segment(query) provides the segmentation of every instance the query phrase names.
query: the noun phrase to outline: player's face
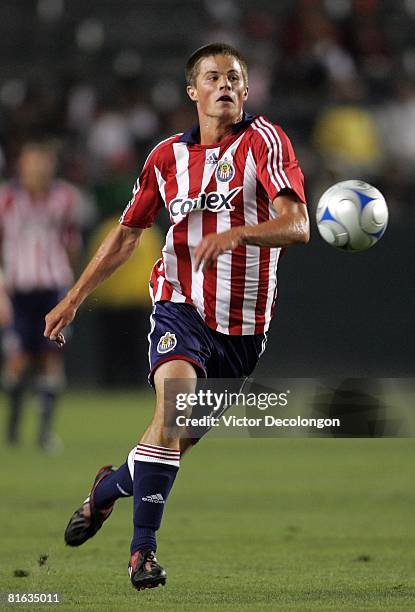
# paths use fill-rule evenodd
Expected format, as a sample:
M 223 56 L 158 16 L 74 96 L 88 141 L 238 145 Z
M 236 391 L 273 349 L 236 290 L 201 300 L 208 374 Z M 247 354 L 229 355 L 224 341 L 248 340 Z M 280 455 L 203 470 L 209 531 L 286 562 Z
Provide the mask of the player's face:
M 35 148 L 28 148 L 21 153 L 18 166 L 20 180 L 26 188 L 30 190 L 39 191 L 47 188 L 55 173 L 56 163 L 55 156 L 51 153 L 46 152 Z
M 245 83 L 239 61 L 232 56 L 217 55 L 206 57 L 201 60 L 195 86 L 188 86 L 187 91 L 190 98 L 197 103 L 199 116 L 227 120 L 233 123 L 239 121 L 242 116 L 243 106 L 248 94 L 248 88 Z

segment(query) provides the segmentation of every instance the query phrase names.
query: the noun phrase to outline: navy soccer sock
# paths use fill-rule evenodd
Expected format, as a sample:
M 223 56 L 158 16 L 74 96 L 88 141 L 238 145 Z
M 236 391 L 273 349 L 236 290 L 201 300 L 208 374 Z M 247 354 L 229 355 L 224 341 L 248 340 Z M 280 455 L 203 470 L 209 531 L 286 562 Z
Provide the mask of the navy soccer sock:
M 133 484 L 127 461 L 114 472 L 105 477 L 98 485 L 93 494 L 95 507 L 99 509 L 106 509 L 113 505 L 116 500 L 122 497 L 130 497 L 133 493 Z
M 143 444 L 138 444 L 135 456 L 133 489 L 134 493 L 134 533 L 131 545 L 131 552 L 150 550 L 156 551 L 156 532 L 160 526 L 166 501 L 175 480 L 180 464 L 180 451 L 158 446 Z

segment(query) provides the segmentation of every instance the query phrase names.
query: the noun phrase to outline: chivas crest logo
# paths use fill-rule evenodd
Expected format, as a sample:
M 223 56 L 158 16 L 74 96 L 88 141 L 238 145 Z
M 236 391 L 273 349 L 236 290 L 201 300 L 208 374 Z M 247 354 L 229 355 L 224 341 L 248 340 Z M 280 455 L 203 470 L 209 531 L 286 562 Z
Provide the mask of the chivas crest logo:
M 230 161 L 226 159 L 219 162 L 216 172 L 216 176 L 219 181 L 224 182 L 229 182 L 233 177 L 235 173 L 234 167 Z
M 163 354 L 168 352 L 175 348 L 177 344 L 177 340 L 175 334 L 170 332 L 166 332 L 160 339 L 157 346 L 157 353 Z

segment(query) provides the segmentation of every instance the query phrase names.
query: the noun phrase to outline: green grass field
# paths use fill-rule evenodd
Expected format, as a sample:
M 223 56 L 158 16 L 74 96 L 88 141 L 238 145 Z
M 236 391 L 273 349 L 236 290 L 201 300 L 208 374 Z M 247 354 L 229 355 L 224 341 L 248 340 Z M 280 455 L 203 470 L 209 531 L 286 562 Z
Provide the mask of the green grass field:
M 206 439 L 185 460 L 165 512 L 164 524 L 159 534 L 158 558 L 169 574 L 166 587 L 138 593 L 130 585 L 127 573 L 131 527 L 131 500 L 121 500 L 98 536 L 77 550 L 64 546 L 63 532 L 70 515 L 85 497 L 96 469 L 106 462 L 121 463 L 151 414 L 152 394 L 83 392 L 67 394 L 62 403 L 56 427 L 66 446 L 58 456 L 44 456 L 34 444 L 35 410 L 28 410 L 24 432 L 24 443 L 19 449 L 1 449 L 0 560 L 0 592 L 61 592 L 64 603 L 47 609 L 113 611 L 123 610 L 226 611 L 299 610 L 303 611 L 384 610 L 415 610 L 415 494 L 414 490 L 415 440 L 405 439 L 264 439 Z M 16 569 L 28 570 L 29 577 L 13 577 Z M 43 609 L 47 606 L 19 606 L 15 609 Z M 44 565 L 38 563 L 40 555 L 49 557 Z

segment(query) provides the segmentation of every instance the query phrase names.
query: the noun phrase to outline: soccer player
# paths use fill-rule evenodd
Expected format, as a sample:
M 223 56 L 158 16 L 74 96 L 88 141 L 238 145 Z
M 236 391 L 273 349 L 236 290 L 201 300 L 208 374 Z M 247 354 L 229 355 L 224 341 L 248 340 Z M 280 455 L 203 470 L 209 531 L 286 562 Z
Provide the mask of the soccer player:
M 8 396 L 9 407 L 6 440 L 9 444 L 18 444 L 23 404 L 24 383 L 29 366 L 37 367 L 40 406 L 40 421 L 38 442 L 43 450 L 53 450 L 56 445 L 52 430 L 52 421 L 58 395 L 64 381 L 63 358 L 57 346 L 47 341 L 42 334 L 45 314 L 56 304 L 73 282 L 71 262 L 77 255 L 80 247 L 79 216 L 81 203 L 80 194 L 75 187 L 55 178 L 57 157 L 53 144 L 44 142 L 28 142 L 22 147 L 17 166 L 17 178 L 0 187 L 0 242 L 3 273 L 0 269 L 0 325 L 3 329 L 3 363 L 2 382 Z
M 107 236 L 79 279 L 60 304 L 46 316 L 45 336 L 61 344 L 65 341 L 61 332 L 73 318 L 84 299 L 134 252 L 143 231 L 152 225 L 159 210 L 165 206 L 169 212 L 171 223 L 161 257 L 154 266 L 150 281 L 154 304 L 149 337 L 150 379 L 156 394 L 154 417 L 120 469 L 106 466 L 98 472 L 88 498 L 71 518 L 65 534 L 67 544 L 77 546 L 93 536 L 110 514 L 117 498 L 134 495 L 134 526 L 129 567 L 131 582 L 138 590 L 166 583 L 166 573 L 156 560 L 156 532 L 160 526 L 165 504 L 179 468 L 181 455 L 195 443 L 192 438 L 167 434 L 164 426 L 170 399 L 165 396 L 164 380 L 171 379 L 182 380 L 182 392 L 193 392 L 198 376 L 245 378 L 252 372 L 263 350 L 276 299 L 276 271 L 281 248 L 309 240 L 309 226 L 303 186 L 303 177 L 290 142 L 283 130 L 263 116 L 249 116 L 243 109 L 248 93 L 248 74 L 246 62 L 238 50 L 218 42 L 199 49 L 189 58 L 186 69 L 187 93 L 197 108 L 198 124 L 184 133 L 175 135 L 159 143 L 150 153 L 133 190 L 133 197 L 122 214 L 119 225 Z

